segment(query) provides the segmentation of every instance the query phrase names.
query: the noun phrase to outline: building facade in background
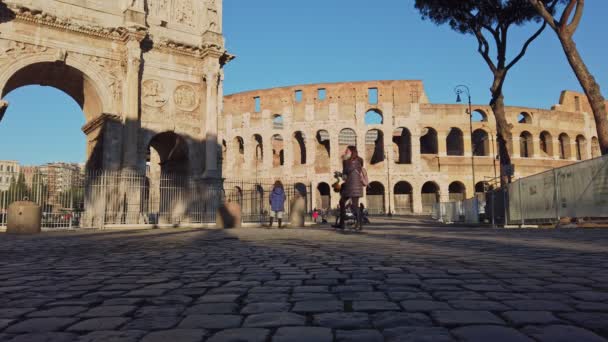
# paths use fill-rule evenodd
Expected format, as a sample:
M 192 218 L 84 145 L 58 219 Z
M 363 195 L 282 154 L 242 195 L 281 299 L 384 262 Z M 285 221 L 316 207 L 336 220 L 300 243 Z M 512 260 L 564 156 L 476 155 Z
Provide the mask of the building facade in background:
M 328 208 L 337 206 L 339 196 L 331 191 L 334 171 L 341 171 L 341 156 L 347 145 L 356 145 L 368 171 L 371 182 L 364 202 L 372 213 L 420 214 L 430 212 L 434 202 L 465 199 L 483 191 L 499 177 L 499 162 L 496 158 L 497 152 L 495 119 L 488 105 L 473 106 L 473 126 L 471 135 L 466 105 L 430 104 L 421 81 L 374 81 L 296 86 L 247 92 L 226 96 L 220 127 L 224 178 L 251 182 L 279 179 L 288 184 L 312 184 L 313 205 L 318 208 Z M 506 108 L 513 135 L 511 150 L 516 179 L 600 155 L 593 114 L 587 109 L 584 95 L 564 90 L 558 104 L 550 110 L 512 106 Z M 238 193 L 241 189 L 226 189 Z
M 16 181 L 19 175 L 20 171 L 20 166 L 18 161 L 12 161 L 0 160 L 0 191 L 5 191 L 9 189 L 11 182 Z

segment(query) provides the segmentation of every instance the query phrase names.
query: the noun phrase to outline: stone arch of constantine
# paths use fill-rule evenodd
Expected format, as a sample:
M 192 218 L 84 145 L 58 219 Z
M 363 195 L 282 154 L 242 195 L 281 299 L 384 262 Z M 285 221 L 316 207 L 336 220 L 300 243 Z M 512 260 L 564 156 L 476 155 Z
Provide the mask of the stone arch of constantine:
M 91 170 L 127 170 L 146 171 L 147 164 L 196 177 L 219 179 L 217 129 L 222 95 L 223 65 L 232 58 L 225 50 L 222 32 L 222 0 L 129 0 L 98 1 L 68 0 L 7 0 L 0 4 L 0 94 L 3 98 L 14 89 L 28 85 L 52 86 L 65 92 L 79 104 L 86 120 L 83 130 L 87 137 L 87 167 Z M 10 104 L 2 100 L 0 119 Z
M 226 96 L 220 124 L 224 177 L 248 181 L 281 179 L 285 184 L 312 183 L 312 204 L 318 208 L 336 207 L 339 197 L 331 191 L 330 185 L 334 182 L 333 172 L 341 170 L 340 156 L 347 145 L 356 145 L 366 164 L 371 183 L 364 201 L 372 213 L 412 213 L 428 213 L 435 201 L 468 198 L 484 190 L 485 184 L 497 176 L 498 163 L 496 159 L 495 120 L 488 105 L 473 106 L 473 126 L 471 135 L 466 105 L 430 104 L 421 81 L 403 80 L 304 85 L 252 91 Z M 564 91 L 558 104 L 549 110 L 514 106 L 506 107 L 508 119 L 512 126 L 512 151 L 516 177 L 522 177 L 600 155 L 593 117 L 583 94 Z M 475 182 L 472 173 L 472 156 L 474 160 Z

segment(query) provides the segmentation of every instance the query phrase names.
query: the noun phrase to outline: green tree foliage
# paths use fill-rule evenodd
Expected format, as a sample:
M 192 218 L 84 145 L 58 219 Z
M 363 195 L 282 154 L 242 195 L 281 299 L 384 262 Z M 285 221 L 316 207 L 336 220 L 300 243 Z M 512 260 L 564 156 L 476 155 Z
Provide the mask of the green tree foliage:
M 504 105 L 503 86 L 509 70 L 523 58 L 529 46 L 542 32 L 545 28 L 546 24 L 532 5 L 528 0 L 416 0 L 415 5 L 424 19 L 429 20 L 438 25 L 449 25 L 454 31 L 464 34 L 474 35 L 478 43 L 478 51 L 493 74 L 493 81 L 490 88 L 491 94 L 490 105 L 494 113 L 497 129 L 496 135 L 499 150 L 501 169 L 503 176 L 507 165 L 511 164 L 510 158 L 512 145 L 511 126 L 507 123 Z M 540 27 L 519 46 L 517 52 L 511 60 L 507 59 L 508 52 L 509 34 L 511 28 L 531 23 L 541 23 Z M 509 177 L 502 177 L 503 183 L 509 181 Z

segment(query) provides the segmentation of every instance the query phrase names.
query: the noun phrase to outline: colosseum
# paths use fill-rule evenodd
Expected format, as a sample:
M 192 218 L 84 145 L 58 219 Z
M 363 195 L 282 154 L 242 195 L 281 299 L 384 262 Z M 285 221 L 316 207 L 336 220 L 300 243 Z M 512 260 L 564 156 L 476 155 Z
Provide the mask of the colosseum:
M 317 208 L 335 208 L 339 199 L 330 186 L 334 181 L 333 172 L 341 169 L 340 156 L 347 145 L 357 145 L 371 180 L 364 200 L 371 214 L 422 214 L 430 212 L 435 202 L 463 199 L 480 192 L 497 177 L 499 162 L 496 158 L 495 121 L 488 105 L 473 105 L 473 115 L 468 115 L 468 104 L 433 104 L 429 102 L 422 80 L 396 80 L 304 85 L 243 92 L 226 96 L 220 124 L 224 178 L 253 182 L 280 179 L 286 184 L 301 184 L 310 185 L 313 206 Z M 511 106 L 506 108 L 513 135 L 512 156 L 516 179 L 600 155 L 592 112 L 583 94 L 563 90 L 558 104 L 549 110 Z M 470 116 L 473 122 L 470 130 Z

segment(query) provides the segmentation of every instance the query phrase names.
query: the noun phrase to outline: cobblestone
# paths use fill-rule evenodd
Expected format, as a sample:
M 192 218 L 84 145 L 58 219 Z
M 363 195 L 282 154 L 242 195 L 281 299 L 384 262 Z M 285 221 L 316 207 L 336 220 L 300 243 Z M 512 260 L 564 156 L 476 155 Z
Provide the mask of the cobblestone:
M 224 341 L 454 341 L 606 341 L 608 332 L 608 230 L 513 230 L 437 227 L 422 220 L 397 218 L 384 221 L 374 218 L 380 224 L 368 226 L 364 233 L 340 234 L 324 228 L 279 230 L 250 229 L 214 230 L 175 229 L 169 230 L 47 232 L 35 237 L 22 237 L 0 234 L 0 248 L 4 256 L 0 263 L 0 341 L 79 341 Z

